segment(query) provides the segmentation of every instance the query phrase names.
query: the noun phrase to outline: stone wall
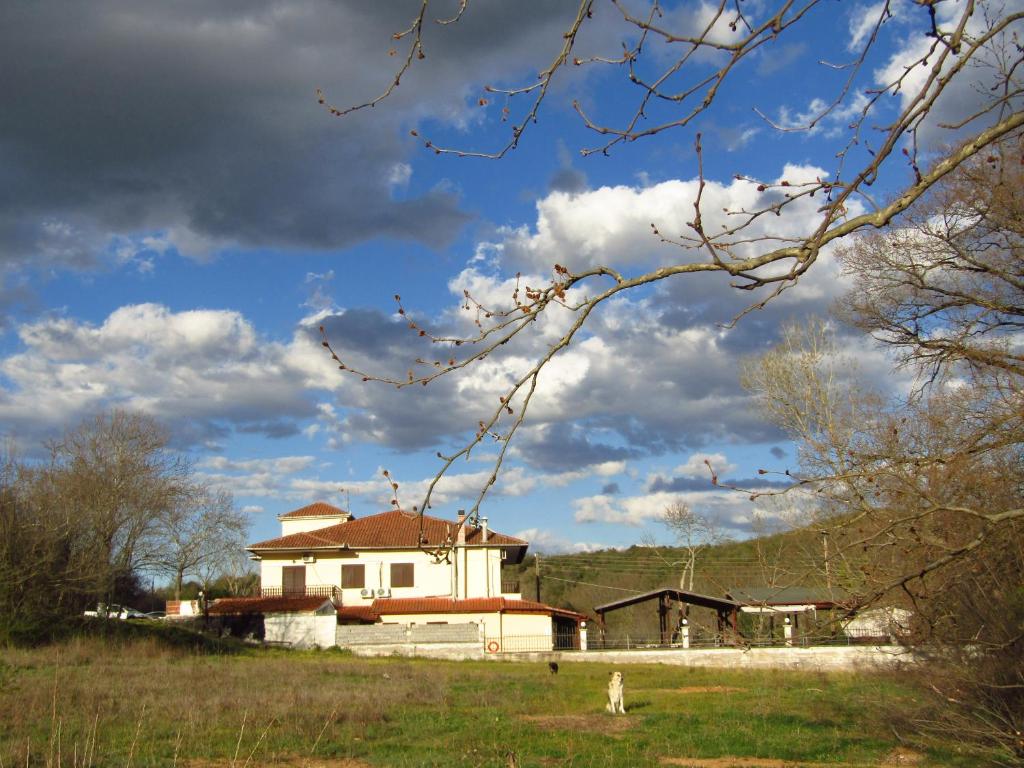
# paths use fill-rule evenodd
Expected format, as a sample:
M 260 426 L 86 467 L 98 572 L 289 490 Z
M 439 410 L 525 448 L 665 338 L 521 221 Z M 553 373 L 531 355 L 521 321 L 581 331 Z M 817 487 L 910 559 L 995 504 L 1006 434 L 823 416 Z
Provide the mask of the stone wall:
M 352 647 L 353 653 L 362 656 L 382 656 L 399 655 L 452 660 L 475 659 L 510 662 L 541 662 L 614 664 L 661 664 L 699 667 L 741 669 L 784 669 L 814 671 L 852 671 L 874 669 L 915 661 L 911 655 L 895 647 L 849 646 L 797 648 L 715 649 L 687 649 L 616 651 L 578 651 L 531 653 L 486 654 L 478 644 L 462 644 L 386 645 Z
M 346 648 L 361 646 L 377 646 L 407 644 L 419 645 L 424 644 L 473 644 L 474 648 L 481 644 L 478 626 L 472 622 L 464 624 L 438 624 L 408 625 L 390 624 L 366 625 L 339 625 L 336 629 L 336 642 L 339 647 Z

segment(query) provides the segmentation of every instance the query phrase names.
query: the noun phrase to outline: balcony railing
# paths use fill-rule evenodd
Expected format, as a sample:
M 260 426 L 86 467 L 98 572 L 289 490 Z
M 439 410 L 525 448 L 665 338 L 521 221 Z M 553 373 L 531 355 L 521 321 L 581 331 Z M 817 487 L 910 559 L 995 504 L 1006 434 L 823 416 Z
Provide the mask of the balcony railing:
M 516 594 L 520 592 L 520 581 L 501 581 L 501 594 Z
M 341 595 L 341 591 L 339 587 L 332 585 L 306 585 L 304 589 L 297 589 L 278 587 L 260 587 L 258 596 L 265 597 L 315 597 L 336 598 L 340 599 Z

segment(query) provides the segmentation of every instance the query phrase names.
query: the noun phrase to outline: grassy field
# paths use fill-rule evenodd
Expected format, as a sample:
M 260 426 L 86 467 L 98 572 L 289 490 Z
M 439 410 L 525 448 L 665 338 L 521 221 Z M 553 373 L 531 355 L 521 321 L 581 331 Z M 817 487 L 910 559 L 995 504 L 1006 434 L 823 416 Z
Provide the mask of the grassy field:
M 897 707 L 915 694 L 882 677 L 784 672 L 703 670 L 650 665 L 616 666 L 625 673 L 627 715 L 613 718 L 602 710 L 609 666 L 564 662 L 557 677 L 542 663 L 449 662 L 356 658 L 341 652 L 297 652 L 249 649 L 219 655 L 171 648 L 157 639 L 83 638 L 43 648 L 0 650 L 0 766 L 130 766 L 342 766 L 650 766 L 661 765 L 777 767 L 799 765 L 979 765 L 977 757 L 957 753 L 956 741 L 910 752 L 900 747 L 882 707 Z

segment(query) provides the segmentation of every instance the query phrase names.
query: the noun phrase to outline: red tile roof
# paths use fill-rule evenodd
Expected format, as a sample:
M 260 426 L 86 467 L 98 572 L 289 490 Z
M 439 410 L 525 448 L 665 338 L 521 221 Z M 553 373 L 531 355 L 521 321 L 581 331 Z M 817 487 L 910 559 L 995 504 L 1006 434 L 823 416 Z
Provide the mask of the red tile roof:
M 225 598 L 219 599 L 210 604 L 208 611 L 211 615 L 225 615 L 259 613 L 277 613 L 284 612 L 288 613 L 313 612 L 331 600 L 325 597 L 301 597 L 267 597 Z
M 372 604 L 364 604 L 362 605 L 342 606 L 337 608 L 337 614 L 339 618 L 344 619 L 358 620 L 370 623 L 374 623 L 379 618 L 379 614 L 375 613 Z
M 327 516 L 349 516 L 351 513 L 329 504 L 318 501 L 282 515 L 279 515 L 279 519 L 284 518 L 290 519 L 295 518 Z
M 451 614 L 494 613 L 557 615 L 586 620 L 586 615 L 536 602 L 497 597 L 455 600 L 447 597 L 427 597 L 423 598 L 396 598 L 376 599 L 371 603 L 341 606 L 335 610 L 340 618 L 374 622 L 383 616 L 410 614 L 447 613 Z M 264 613 L 302 613 L 316 611 L 330 600 L 324 597 L 249 597 L 245 598 L 222 598 L 211 603 L 208 610 L 210 615 L 230 615 Z
M 377 599 L 373 601 L 372 610 L 377 616 L 408 614 L 441 613 L 502 613 L 559 615 L 582 619 L 586 619 L 585 615 L 533 601 L 512 599 L 501 597 L 455 599 L 444 597 L 428 597 L 424 598 L 393 598 Z
M 437 547 L 457 537 L 457 523 L 428 516 L 394 510 L 362 518 L 356 519 L 312 531 L 292 534 L 250 545 L 247 549 L 254 550 L 341 548 L 345 547 L 353 549 L 376 548 L 400 549 L 404 548 Z M 527 547 L 529 542 L 489 530 L 487 544 L 496 546 Z M 466 524 L 466 543 L 470 545 L 483 545 L 482 529 Z

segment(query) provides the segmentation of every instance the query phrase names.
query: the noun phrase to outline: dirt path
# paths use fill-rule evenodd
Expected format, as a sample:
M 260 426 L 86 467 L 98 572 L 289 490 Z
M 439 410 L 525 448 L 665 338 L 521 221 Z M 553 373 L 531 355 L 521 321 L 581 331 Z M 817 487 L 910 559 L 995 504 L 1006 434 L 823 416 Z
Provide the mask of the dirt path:
M 907 767 L 923 765 L 923 756 L 916 752 L 903 748 L 897 748 L 884 757 L 879 763 L 867 764 L 844 764 L 798 761 L 764 758 L 737 757 L 697 758 L 675 757 L 665 757 L 660 760 L 662 765 L 684 768 L 886 768 Z
M 525 715 L 520 718 L 543 729 L 554 730 L 568 730 L 619 735 L 629 730 L 635 725 L 635 720 L 628 717 L 614 717 L 604 714 L 592 715 Z

